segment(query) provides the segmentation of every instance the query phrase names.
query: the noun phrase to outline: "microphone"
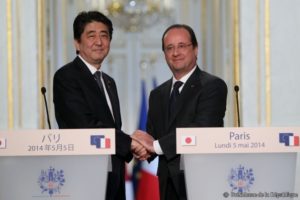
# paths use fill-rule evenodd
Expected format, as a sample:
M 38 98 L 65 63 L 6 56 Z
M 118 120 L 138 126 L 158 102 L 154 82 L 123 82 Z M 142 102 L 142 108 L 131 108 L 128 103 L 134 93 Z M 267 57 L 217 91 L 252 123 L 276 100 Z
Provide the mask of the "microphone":
M 234 88 L 236 95 L 236 99 L 237 113 L 238 123 L 238 127 L 240 127 L 240 120 L 239 105 L 239 97 L 238 99 L 239 86 L 237 85 L 235 85 Z
M 44 97 L 45 106 L 46 110 L 47 118 L 49 129 L 51 129 L 50 119 L 49 116 L 47 102 L 45 94 L 46 93 L 46 89 L 47 88 L 43 87 L 41 89 L 42 94 Z

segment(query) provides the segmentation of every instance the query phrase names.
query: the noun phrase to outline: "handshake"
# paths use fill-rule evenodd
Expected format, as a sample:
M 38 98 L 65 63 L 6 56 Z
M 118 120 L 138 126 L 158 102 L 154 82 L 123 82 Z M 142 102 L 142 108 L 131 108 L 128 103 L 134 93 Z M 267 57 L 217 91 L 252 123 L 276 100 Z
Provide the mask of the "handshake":
M 147 160 L 151 155 L 151 154 L 155 153 L 153 145 L 154 139 L 153 137 L 146 132 L 140 130 L 136 130 L 131 136 L 132 140 L 131 146 L 131 150 L 135 158 L 139 159 L 140 160 Z

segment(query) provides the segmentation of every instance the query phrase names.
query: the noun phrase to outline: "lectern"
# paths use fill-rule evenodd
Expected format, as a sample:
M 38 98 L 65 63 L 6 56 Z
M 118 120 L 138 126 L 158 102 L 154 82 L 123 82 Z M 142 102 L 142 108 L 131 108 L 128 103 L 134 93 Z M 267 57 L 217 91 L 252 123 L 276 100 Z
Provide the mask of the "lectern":
M 300 128 L 177 128 L 177 153 L 182 154 L 181 161 L 181 166 L 185 171 L 185 175 L 188 200 L 217 200 L 240 199 L 244 200 L 261 199 L 300 199 L 300 160 L 299 156 L 300 148 L 299 142 Z
M 105 200 L 107 173 L 111 168 L 110 155 L 115 153 L 115 133 L 113 129 L 67 129 L 65 130 L 37 130 L 15 131 L 0 131 L 0 200 L 31 200 L 52 199 L 75 200 L 91 199 L 96 200 Z

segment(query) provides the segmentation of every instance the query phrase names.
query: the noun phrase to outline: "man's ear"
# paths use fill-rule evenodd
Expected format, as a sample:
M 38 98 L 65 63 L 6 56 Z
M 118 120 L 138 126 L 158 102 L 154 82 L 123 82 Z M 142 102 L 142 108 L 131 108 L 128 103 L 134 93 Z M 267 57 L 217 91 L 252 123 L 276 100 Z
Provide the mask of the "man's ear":
M 77 53 L 78 52 L 80 51 L 80 42 L 78 40 L 74 39 L 74 45 Z
M 194 48 L 194 53 L 197 58 L 198 52 L 198 46 Z

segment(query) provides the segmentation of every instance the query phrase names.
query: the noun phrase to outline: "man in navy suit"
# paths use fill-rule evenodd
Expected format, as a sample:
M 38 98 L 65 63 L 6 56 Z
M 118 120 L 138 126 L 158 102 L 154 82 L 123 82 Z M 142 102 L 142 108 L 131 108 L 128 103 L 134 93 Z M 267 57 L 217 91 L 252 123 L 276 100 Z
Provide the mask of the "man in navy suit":
M 160 200 L 182 200 L 187 199 L 185 185 L 184 174 L 180 167 L 180 155 L 176 154 L 176 127 L 222 127 L 226 109 L 227 87 L 224 81 L 219 78 L 201 70 L 197 64 L 198 45 L 196 37 L 191 27 L 181 24 L 175 24 L 166 29 L 162 37 L 162 49 L 164 53 L 166 61 L 173 75 L 173 77 L 153 90 L 150 95 L 147 127 L 147 131 L 152 137 L 147 134 L 141 132 L 137 133 L 133 136 L 134 139 L 141 142 L 153 155 L 150 160 L 159 155 L 159 164 L 157 174 L 159 178 L 160 196 Z
M 109 76 L 100 70 L 103 61 L 109 52 L 110 48 L 110 43 L 112 38 L 113 28 L 112 22 L 105 16 L 101 13 L 96 11 L 81 12 L 75 19 L 73 24 L 74 40 L 77 56 L 74 60 L 61 68 L 55 73 L 53 89 L 54 93 L 55 115 L 59 128 L 114 128 L 116 131 L 116 155 L 112 155 L 112 171 L 108 175 L 108 179 L 106 193 L 106 199 L 114 199 L 121 200 L 125 199 L 125 161 L 128 162 L 132 159 L 132 152 L 139 158 L 143 160 L 147 158 L 147 153 L 144 147 L 121 130 L 121 118 L 118 95 L 115 81 Z

